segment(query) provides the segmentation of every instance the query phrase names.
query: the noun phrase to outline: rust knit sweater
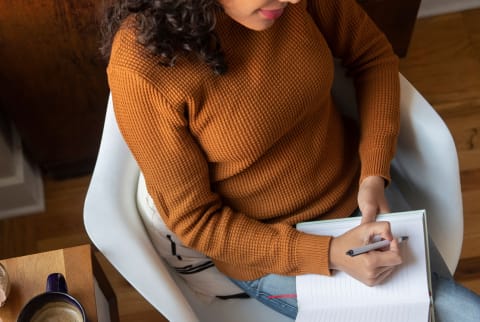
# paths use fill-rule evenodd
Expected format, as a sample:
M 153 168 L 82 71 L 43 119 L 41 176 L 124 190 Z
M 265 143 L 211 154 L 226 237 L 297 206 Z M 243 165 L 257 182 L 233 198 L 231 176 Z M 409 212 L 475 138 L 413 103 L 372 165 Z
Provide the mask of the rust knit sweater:
M 135 29 L 127 24 L 116 35 L 108 68 L 108 77 L 118 124 L 146 179 L 148 189 L 163 219 L 185 244 L 211 257 L 221 271 L 236 279 L 254 279 L 269 273 L 292 275 L 308 273 L 329 274 L 328 263 L 330 237 L 308 235 L 297 231 L 293 226 L 301 221 L 348 216 L 357 206 L 356 200 L 359 180 L 370 175 L 379 175 L 389 180 L 389 166 L 394 153 L 399 124 L 399 98 L 398 61 L 386 39 L 353 0 L 306 0 L 290 6 L 271 28 L 260 32 L 246 29 L 222 13 L 218 14 L 217 30 L 229 65 L 229 71 L 223 76 L 215 75 L 208 66 L 194 58 L 180 58 L 174 67 L 164 67 L 135 41 Z M 333 57 L 340 57 L 355 79 L 361 118 L 360 135 L 342 119 L 330 94 L 334 71 Z

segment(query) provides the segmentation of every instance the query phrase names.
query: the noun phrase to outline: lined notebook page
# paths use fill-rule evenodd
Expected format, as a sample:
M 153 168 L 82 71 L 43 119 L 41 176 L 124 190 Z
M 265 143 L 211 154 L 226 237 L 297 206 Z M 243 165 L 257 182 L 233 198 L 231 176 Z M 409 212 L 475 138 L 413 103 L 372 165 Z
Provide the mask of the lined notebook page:
M 394 237 L 406 236 L 410 238 L 400 245 L 403 262 L 392 274 L 389 278 L 380 285 L 369 287 L 351 277 L 345 273 L 337 271 L 330 277 L 318 275 L 307 275 L 297 276 L 297 296 L 299 311 L 296 322 L 342 322 L 355 321 L 382 322 L 386 321 L 393 322 L 428 322 L 430 301 L 426 256 L 426 249 L 424 227 L 424 210 L 383 215 L 378 217 L 378 221 L 385 220 L 390 221 Z M 361 223 L 359 217 L 299 224 L 297 229 L 312 234 L 337 236 Z

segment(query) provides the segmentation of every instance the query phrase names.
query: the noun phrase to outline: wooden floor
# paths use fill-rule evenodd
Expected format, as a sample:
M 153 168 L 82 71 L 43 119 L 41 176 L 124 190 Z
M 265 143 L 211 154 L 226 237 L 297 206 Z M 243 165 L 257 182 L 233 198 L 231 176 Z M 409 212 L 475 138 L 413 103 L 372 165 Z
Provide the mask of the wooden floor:
M 456 275 L 457 280 L 480 294 L 480 49 L 480 9 L 419 20 L 416 25 L 408 56 L 401 61 L 401 71 L 438 111 L 450 129 L 457 145 L 460 161 L 465 217 L 465 237 L 461 260 Z M 89 241 L 82 224 L 82 207 L 90 177 L 85 177 L 62 181 L 45 180 L 46 205 L 47 212 L 0 221 L 0 258 L 5 258 L 82 244 Z M 115 290 L 119 304 L 121 322 L 140 321 L 163 321 L 162 317 L 117 273 L 101 255 L 97 254 Z

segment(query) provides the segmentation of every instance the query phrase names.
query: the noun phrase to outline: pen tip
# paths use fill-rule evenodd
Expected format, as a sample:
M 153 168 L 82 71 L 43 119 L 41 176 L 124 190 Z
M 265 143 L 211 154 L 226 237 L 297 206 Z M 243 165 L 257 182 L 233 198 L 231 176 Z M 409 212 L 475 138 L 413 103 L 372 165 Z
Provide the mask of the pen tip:
M 402 236 L 401 239 L 403 241 L 408 240 L 409 237 L 407 236 Z

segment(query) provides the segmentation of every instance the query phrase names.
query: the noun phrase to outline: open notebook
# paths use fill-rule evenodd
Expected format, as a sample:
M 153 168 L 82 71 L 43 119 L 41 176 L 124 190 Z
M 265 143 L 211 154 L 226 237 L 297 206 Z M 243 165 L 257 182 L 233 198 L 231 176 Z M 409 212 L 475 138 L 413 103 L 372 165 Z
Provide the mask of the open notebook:
M 369 287 L 356 280 L 343 272 L 335 271 L 332 277 L 317 275 L 307 275 L 297 276 L 297 297 L 299 310 L 296 322 L 364 322 L 423 322 L 434 321 L 432 305 L 428 248 L 428 239 L 426 231 L 426 216 L 424 210 L 411 211 L 387 214 L 378 216 L 378 221 L 384 220 L 390 221 L 392 230 L 394 236 L 408 236 L 408 240 L 400 245 L 403 259 L 403 263 L 380 285 Z M 359 224 L 361 217 L 301 223 L 296 226 L 298 230 L 312 234 L 337 236 Z

